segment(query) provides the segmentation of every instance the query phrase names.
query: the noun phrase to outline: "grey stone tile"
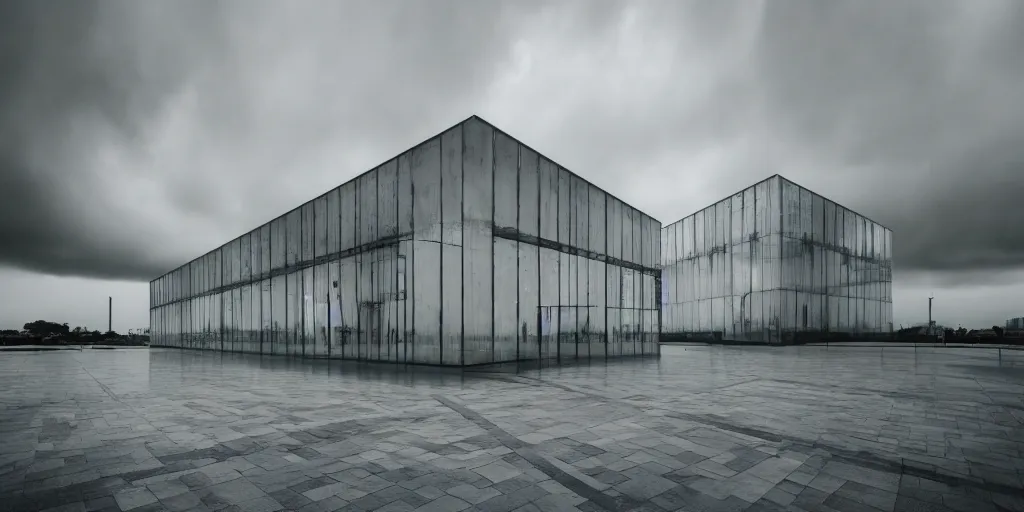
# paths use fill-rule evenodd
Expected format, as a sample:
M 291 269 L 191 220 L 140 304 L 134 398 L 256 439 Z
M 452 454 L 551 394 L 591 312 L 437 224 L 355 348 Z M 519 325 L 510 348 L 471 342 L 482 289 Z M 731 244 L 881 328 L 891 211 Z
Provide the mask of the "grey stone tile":
M 416 507 L 402 500 L 399 500 L 383 506 L 383 507 L 376 509 L 377 512 L 410 512 L 415 511 Z
M 790 481 L 798 485 L 803 486 L 807 486 L 817 475 L 817 473 L 809 473 L 811 472 L 797 470 L 792 473 L 786 477 L 786 480 Z
M 753 475 L 749 471 L 733 476 L 725 481 L 732 487 L 730 494 L 751 503 L 758 501 L 770 490 L 774 487 L 773 483 L 761 479 Z
M 993 494 L 992 499 L 993 504 L 998 506 L 1005 510 L 1013 512 L 1024 512 L 1024 500 L 1019 496 L 1013 496 L 1002 494 Z
M 370 494 L 360 498 L 350 501 L 343 510 L 355 512 L 378 510 L 389 503 L 397 500 L 388 499 L 388 496 L 378 496 L 375 494 Z
M 147 485 L 147 487 L 158 499 L 162 500 L 184 493 L 189 492 L 188 486 L 178 480 L 170 480 L 166 481 L 157 482 Z
M 283 489 L 274 492 L 268 493 L 269 496 L 279 503 L 285 508 L 291 510 L 296 510 L 305 506 L 313 501 L 302 495 L 302 494 L 289 489 Z
M 84 503 L 84 507 L 87 512 L 92 512 L 102 510 L 117 509 L 119 508 L 115 499 L 111 496 L 103 496 L 105 497 L 96 498 L 89 500 Z
M 637 464 L 631 461 L 623 459 L 608 464 L 606 465 L 607 469 L 614 471 L 622 471 L 636 466 Z
M 420 495 L 413 491 L 408 490 L 396 485 L 394 485 L 372 493 L 372 496 L 384 503 L 390 503 L 394 501 L 405 499 L 419 499 Z
M 473 509 L 489 512 L 506 512 L 517 509 L 530 502 L 530 496 L 525 494 L 511 494 L 498 496 L 476 505 Z M 542 498 L 541 496 L 534 499 Z
M 313 489 L 317 489 L 338 482 L 330 477 L 323 476 L 325 477 L 309 478 L 304 481 L 288 486 L 288 489 L 296 493 L 301 494 Z
M 541 509 L 536 505 L 532 503 L 527 504 L 515 509 L 514 512 L 541 512 Z
M 789 494 L 798 495 L 805 487 L 789 480 L 785 480 L 779 484 L 775 487 Z
M 155 495 L 144 487 L 139 487 L 135 488 L 127 488 L 113 495 L 120 509 L 124 511 L 135 509 L 143 506 L 152 504 L 158 501 Z
M 651 503 L 665 510 L 698 511 L 716 512 L 721 511 L 745 511 L 752 505 L 734 496 L 726 496 L 720 499 L 684 486 L 678 486 L 672 489 L 660 494 L 652 499 Z
M 778 504 L 763 497 L 762 499 L 752 504 L 747 509 L 746 507 L 745 512 L 789 512 L 793 510 L 788 507 Z
M 267 495 L 247 501 L 238 504 L 238 509 L 248 512 L 274 512 L 285 509 L 282 505 Z
M 470 504 L 453 496 L 445 495 L 415 509 L 420 512 L 457 512 L 469 508 Z
M 790 505 L 796 499 L 796 495 L 787 492 L 777 487 L 776 487 L 766 492 L 763 498 L 779 505 L 786 506 Z
M 706 457 L 696 453 L 690 451 L 682 450 L 680 453 L 673 455 L 673 457 L 686 465 L 695 464 L 705 459 Z
M 536 508 L 543 512 L 552 512 L 571 511 L 576 510 L 576 506 L 583 500 L 578 501 L 567 495 L 561 494 L 549 494 L 531 502 Z
M 464 484 L 450 488 L 445 492 L 473 505 L 483 502 L 501 494 L 501 493 L 492 487 L 478 488 L 472 485 Z
M 942 504 L 951 509 L 960 512 L 995 512 L 1000 509 L 991 501 L 982 497 L 963 495 L 944 494 L 942 497 Z M 1018 500 L 1024 507 L 1024 496 L 1020 496 Z
M 132 509 L 136 512 L 166 512 L 166 509 L 158 503 L 155 503 L 134 509 Z M 237 512 L 238 510 L 236 506 L 231 506 L 224 509 L 225 512 Z
M 728 452 L 732 456 L 731 460 L 723 462 L 726 466 L 738 472 L 744 471 L 771 457 L 771 455 L 756 449 L 745 446 L 741 446 Z
M 846 480 L 826 473 L 820 473 L 807 484 L 808 487 L 825 493 L 826 494 L 832 494 L 840 488 L 846 483 Z
M 897 496 L 897 494 L 863 484 L 853 481 L 849 481 L 834 493 L 834 495 L 858 502 L 883 511 L 889 511 L 893 510 Z
M 183 475 L 178 479 L 190 489 L 198 489 L 206 487 L 213 484 L 213 480 L 207 475 L 201 472 L 196 472 Z
M 203 489 L 203 492 L 215 495 L 220 499 L 230 504 L 238 504 L 264 496 L 267 494 L 244 478 L 239 478 L 222 483 L 213 485 Z
M 918 487 L 901 487 L 897 496 L 912 498 L 916 500 L 941 505 L 942 503 L 942 493 L 930 490 L 925 490 Z
M 375 475 L 371 475 L 367 477 L 356 481 L 348 482 L 347 480 L 345 483 L 352 487 L 368 494 L 376 492 L 394 485 L 393 483 Z
M 661 493 L 678 486 L 675 482 L 661 477 L 645 470 L 641 467 L 637 467 L 625 471 L 621 474 L 629 479 L 615 485 L 614 488 L 620 492 L 640 501 L 647 501 Z
M 552 494 L 547 491 L 538 485 L 530 485 L 530 486 L 508 493 L 508 496 L 514 497 L 518 499 L 527 501 L 528 503 Z M 490 501 L 496 498 L 494 498 L 486 501 Z
M 939 504 L 930 503 L 903 496 L 899 496 L 896 501 L 894 508 L 894 512 L 952 512 L 949 508 Z
M 824 472 L 838 477 L 845 480 L 856 482 L 876 488 L 891 492 L 895 492 L 899 490 L 900 474 L 887 473 L 873 469 L 855 466 L 841 462 L 829 461 L 823 469 Z
M 791 506 L 808 511 L 813 511 L 822 510 L 824 501 L 829 497 L 829 494 L 813 488 L 807 487 L 797 495 Z
M 349 483 L 341 482 L 334 482 L 316 488 L 310 489 L 300 494 L 311 501 L 320 501 L 350 489 Z M 353 497 L 355 498 L 362 497 L 367 493 L 360 491 L 358 496 Z
M 445 495 L 445 491 L 432 486 L 426 485 L 416 489 L 415 492 L 431 501 Z
M 786 478 L 802 464 L 798 461 L 782 457 L 776 457 L 766 456 L 763 460 L 742 473 L 744 473 L 775 484 L 782 483 Z
M 348 505 L 348 502 L 337 496 L 332 496 L 320 501 L 312 502 L 296 510 L 306 512 L 329 512 L 340 511 Z
M 496 461 L 496 462 L 473 469 L 477 473 L 488 479 L 492 482 L 496 483 L 518 476 L 522 471 L 504 461 Z
M 651 474 L 657 475 L 661 476 L 674 470 L 671 469 L 655 462 L 648 462 L 637 466 L 638 469 L 641 469 Z
M 85 512 L 85 504 L 82 502 L 73 502 L 75 503 L 66 504 L 61 506 L 48 508 L 43 510 L 43 512 Z
M 175 511 L 182 511 L 193 510 L 203 505 L 199 495 L 195 492 L 191 491 L 187 493 L 177 495 L 161 500 L 161 502 L 167 509 Z
M 202 509 L 274 507 L 266 497 L 287 509 L 326 510 L 386 506 L 400 510 L 421 507 L 455 489 L 493 489 L 502 493 L 471 508 L 501 510 L 555 506 L 547 471 L 562 472 L 613 498 L 630 496 L 611 486 L 636 486 L 635 494 L 658 478 L 676 485 L 638 506 L 663 508 L 657 500 L 688 494 L 720 509 L 741 501 L 734 492 L 753 500 L 761 490 L 736 491 L 747 478 L 776 484 L 748 506 L 753 510 L 772 510 L 791 496 L 793 509 L 834 510 L 864 505 L 884 510 L 904 509 L 924 504 L 954 510 L 1019 509 L 1024 463 L 1024 437 L 1012 429 L 1022 418 L 1021 388 L 1005 375 L 946 364 L 952 352 L 885 350 L 885 366 L 877 366 L 881 353 L 833 347 L 779 347 L 767 359 L 759 349 L 689 348 L 675 357 L 667 346 L 657 366 L 612 361 L 608 365 L 523 372 L 509 380 L 467 374 L 450 378 L 433 371 L 399 369 L 370 373 L 333 360 L 331 373 L 313 379 L 323 362 L 196 352 L 155 350 L 56 354 L 75 358 L 73 364 L 41 366 L 41 359 L 9 354 L 0 359 L 0 382 L 10 407 L 0 411 L 0 496 L 16 495 L 18 508 L 39 509 L 85 504 L 142 487 L 159 500 L 135 508 Z M 551 467 L 538 468 L 511 448 L 517 438 L 539 443 L 532 449 L 552 457 Z M 430 398 L 437 395 L 459 402 L 491 423 L 488 429 Z M 349 486 L 314 503 L 302 495 L 336 480 Z M 598 506 L 574 494 L 569 502 L 584 510 Z M 699 361 L 716 353 L 726 356 L 713 368 Z M 132 368 L 147 367 L 145 382 L 134 380 Z M 897 473 L 901 465 L 926 478 Z M 982 351 L 962 354 L 981 361 Z
M 391 470 L 380 473 L 376 475 L 391 482 L 398 483 L 414 479 L 431 473 L 430 471 L 423 469 L 412 467 L 404 467 L 399 469 Z
M 724 500 L 731 496 L 734 486 L 725 480 L 718 480 L 702 477 L 698 477 L 687 482 L 685 486 L 689 488 L 712 497 L 719 500 Z
M 616 471 L 603 470 L 589 476 L 602 483 L 613 486 L 628 479 L 629 478 Z
M 400 501 L 410 505 L 414 508 L 417 508 L 433 500 L 427 498 L 423 496 L 417 492 L 413 492 L 408 495 L 404 496 Z
M 880 509 L 875 508 L 854 500 L 846 498 L 837 494 L 833 494 L 826 498 L 823 503 L 826 506 L 841 512 L 876 512 Z

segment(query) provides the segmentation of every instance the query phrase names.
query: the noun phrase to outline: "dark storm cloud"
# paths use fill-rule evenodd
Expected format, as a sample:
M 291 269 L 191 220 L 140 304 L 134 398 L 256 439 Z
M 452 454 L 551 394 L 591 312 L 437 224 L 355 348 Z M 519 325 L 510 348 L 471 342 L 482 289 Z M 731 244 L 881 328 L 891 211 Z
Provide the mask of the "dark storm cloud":
M 771 118 L 797 152 L 805 152 L 822 164 L 815 177 L 819 189 L 840 188 L 843 202 L 895 230 L 895 260 L 899 269 L 953 271 L 1024 266 L 1024 237 L 1014 235 L 1024 222 L 1024 98 L 1019 91 L 1024 79 L 1024 4 L 1016 1 L 911 2 L 772 2 L 765 12 L 757 59 Z M 848 166 L 836 188 L 826 176 Z
M 162 80 L 144 80 L 130 66 L 135 50 L 126 39 L 119 43 L 96 35 L 101 30 L 110 28 L 112 19 L 103 20 L 99 6 L 91 2 L 6 2 L 0 6 L 0 50 L 5 68 L 0 73 L 0 201 L 0 262 L 43 272 L 93 274 L 98 276 L 139 275 L 152 268 L 153 262 L 123 237 L 112 238 L 84 222 L 78 214 L 84 207 L 101 207 L 108 197 L 97 197 L 91 187 L 91 172 L 80 158 L 91 150 L 81 132 L 90 128 L 84 120 L 98 116 L 126 135 L 139 130 L 175 78 L 172 67 Z M 195 32 L 202 37 L 201 23 Z
M 0 76 L 0 191 L 0 264 L 47 273 L 126 278 L 151 278 L 233 236 L 310 197 L 306 184 L 289 187 L 282 175 L 295 173 L 298 179 L 326 145 L 366 151 L 355 160 L 379 159 L 472 112 L 468 107 L 453 108 L 453 103 L 470 102 L 485 87 L 490 68 L 501 65 L 507 35 L 518 8 L 471 2 L 391 3 L 387 6 L 360 2 L 54 2 L 16 1 L 0 5 L 0 32 L 5 68 Z M 323 190 L 360 171 L 338 161 L 333 176 L 321 172 Z
M 147 17 L 145 11 L 106 9 L 95 2 L 6 2 L 0 5 L 0 42 L 4 65 L 0 78 L 0 231 L 0 263 L 48 273 L 93 275 L 99 277 L 136 277 L 151 273 L 160 261 L 145 249 L 145 239 L 131 229 L 131 222 L 111 216 L 110 201 L 130 201 L 130 195 L 119 197 L 115 190 L 99 190 L 89 162 L 99 130 L 109 130 L 111 135 L 131 140 L 141 130 L 188 71 L 202 58 L 198 50 L 216 40 L 217 11 L 184 1 L 170 17 Z M 191 27 L 189 42 L 172 40 L 159 30 L 149 31 L 161 23 Z M 161 62 L 142 73 L 139 64 Z M 96 214 L 108 222 L 98 225 L 90 222 Z M 148 36 L 152 38 L 149 45 L 137 44 Z M 141 15 L 134 19 L 124 16 L 133 12 Z
M 1024 80 L 1024 3 L 1009 0 L 969 2 L 937 1 L 793 1 L 773 2 L 680 2 L 640 6 L 635 36 L 638 58 L 649 57 L 660 72 L 629 69 L 638 85 L 631 95 L 602 102 L 587 95 L 564 117 L 573 128 L 565 139 L 576 148 L 567 159 L 586 169 L 622 170 L 621 185 L 636 183 L 631 201 L 649 209 L 664 222 L 671 222 L 774 173 L 780 173 L 895 230 L 895 261 L 899 271 L 972 271 L 1024 267 L 1024 237 L 1016 236 L 1024 217 L 1024 96 L 1018 91 Z M 644 181 L 676 183 L 671 194 L 656 190 Z
M 7 67 L 0 75 L 0 265 L 58 274 L 139 279 L 154 277 L 258 225 L 472 113 L 479 113 L 569 167 L 668 223 L 773 173 L 780 173 L 893 228 L 898 270 L 972 271 L 1024 266 L 1024 237 L 1013 236 L 1024 223 L 1024 103 L 1017 89 L 1024 80 L 1024 3 L 1013 0 L 965 2 L 925 1 L 645 2 L 466 2 L 7 2 L 0 6 L 0 50 Z

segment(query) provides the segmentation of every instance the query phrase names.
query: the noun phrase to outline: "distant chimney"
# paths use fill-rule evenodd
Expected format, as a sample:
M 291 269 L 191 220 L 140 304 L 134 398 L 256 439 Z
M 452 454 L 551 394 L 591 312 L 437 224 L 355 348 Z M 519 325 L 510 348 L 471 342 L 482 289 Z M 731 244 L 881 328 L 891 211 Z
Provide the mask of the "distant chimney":
M 112 332 L 112 297 L 108 297 L 108 332 Z

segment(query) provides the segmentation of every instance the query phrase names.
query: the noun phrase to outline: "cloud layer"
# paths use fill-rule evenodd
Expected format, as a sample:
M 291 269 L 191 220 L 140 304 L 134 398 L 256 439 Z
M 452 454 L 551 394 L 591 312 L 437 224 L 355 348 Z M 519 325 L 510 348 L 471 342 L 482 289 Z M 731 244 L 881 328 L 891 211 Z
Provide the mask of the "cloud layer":
M 1024 205 L 1024 99 L 1016 90 L 1024 80 L 1024 4 L 1016 1 L 793 2 L 512 2 L 440 1 L 419 3 L 301 1 L 297 2 L 8 2 L 0 6 L 0 51 L 7 65 L 0 82 L 0 265 L 48 274 L 148 280 L 354 176 L 470 114 L 479 114 L 666 223 L 771 174 L 780 173 L 894 229 L 897 271 L 927 271 L 948 275 L 1024 267 Z

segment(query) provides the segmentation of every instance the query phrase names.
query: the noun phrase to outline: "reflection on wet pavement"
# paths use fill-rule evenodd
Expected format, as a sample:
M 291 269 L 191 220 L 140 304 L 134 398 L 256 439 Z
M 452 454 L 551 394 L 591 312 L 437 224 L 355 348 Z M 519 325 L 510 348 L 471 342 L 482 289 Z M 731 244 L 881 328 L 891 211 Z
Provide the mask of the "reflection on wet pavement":
M 0 373 L 4 409 L 0 414 L 0 501 L 15 511 L 65 507 L 69 510 L 466 510 L 1021 510 L 1024 505 L 1024 352 L 970 349 L 847 347 L 665 347 L 660 359 L 623 360 L 546 368 L 478 368 L 473 371 L 163 349 L 1 354 Z

